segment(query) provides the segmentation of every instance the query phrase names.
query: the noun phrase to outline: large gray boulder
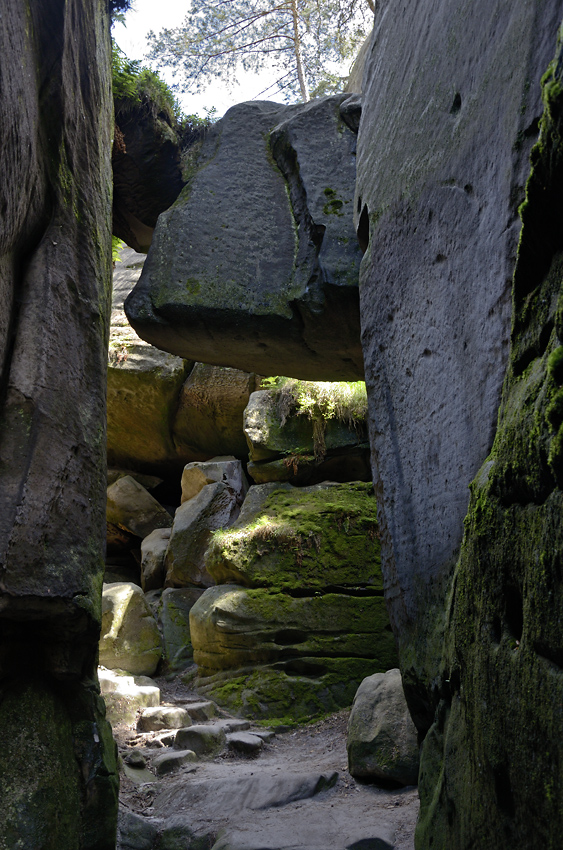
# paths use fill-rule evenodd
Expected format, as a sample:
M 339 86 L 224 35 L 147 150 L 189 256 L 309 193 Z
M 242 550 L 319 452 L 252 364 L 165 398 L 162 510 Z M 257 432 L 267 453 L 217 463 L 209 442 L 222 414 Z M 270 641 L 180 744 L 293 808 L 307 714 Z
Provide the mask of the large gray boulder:
M 0 394 L 0 678 L 2 682 L 0 770 L 0 840 L 5 846 L 56 847 L 60 850 L 110 850 L 115 844 L 118 782 L 114 746 L 97 687 L 95 659 L 101 617 L 100 591 L 103 563 L 105 492 L 105 366 L 111 273 L 110 246 L 112 109 L 108 4 L 70 0 L 35 3 L 7 0 L 1 4 L 0 49 L 0 368 L 2 390 Z
M 175 514 L 169 543 L 165 558 L 166 587 L 181 587 L 193 585 L 206 587 L 214 583 L 207 569 L 205 555 L 213 533 L 219 529 L 229 527 L 240 512 L 235 493 L 222 481 L 205 485 L 197 495 L 180 505 Z
M 366 678 L 361 684 L 355 696 L 348 724 L 347 747 L 350 774 L 356 778 L 387 782 L 395 782 L 405 785 L 416 785 L 418 776 L 419 764 L 419 750 L 416 729 L 410 716 L 404 695 L 400 670 L 395 668 L 384 673 L 377 673 Z
M 360 258 L 352 221 L 356 134 L 346 123 L 347 112 L 340 107 L 350 95 L 337 95 L 300 106 L 284 106 L 263 101 L 236 105 L 207 133 L 189 181 L 174 206 L 160 217 L 140 281 L 126 303 L 127 317 L 140 336 L 158 347 L 184 357 L 266 374 L 285 374 L 304 378 L 352 380 L 362 376 L 362 358 L 360 349 L 357 278 Z

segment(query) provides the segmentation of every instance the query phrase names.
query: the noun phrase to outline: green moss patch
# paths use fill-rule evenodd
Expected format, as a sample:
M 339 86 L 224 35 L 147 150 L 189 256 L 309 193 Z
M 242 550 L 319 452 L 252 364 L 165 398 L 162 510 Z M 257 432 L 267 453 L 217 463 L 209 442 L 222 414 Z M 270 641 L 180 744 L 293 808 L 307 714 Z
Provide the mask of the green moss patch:
M 368 586 L 375 589 L 382 589 L 379 532 L 377 522 L 375 498 L 370 484 L 355 482 L 350 484 L 323 486 L 276 491 L 267 498 L 253 521 L 243 526 L 237 524 L 228 530 L 217 532 L 208 551 L 207 568 L 217 583 L 235 582 L 251 587 L 265 586 L 286 589 Z

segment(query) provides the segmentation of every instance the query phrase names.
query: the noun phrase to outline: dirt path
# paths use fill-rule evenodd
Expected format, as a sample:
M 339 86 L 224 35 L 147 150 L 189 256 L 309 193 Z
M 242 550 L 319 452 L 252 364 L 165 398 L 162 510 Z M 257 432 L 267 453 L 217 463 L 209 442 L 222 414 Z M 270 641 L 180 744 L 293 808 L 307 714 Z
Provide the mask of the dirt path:
M 126 777 L 122 778 L 121 803 L 121 850 L 211 850 L 376 850 L 414 850 L 413 836 L 418 808 L 417 791 L 413 788 L 388 790 L 356 782 L 347 771 L 346 732 L 348 712 L 343 711 L 310 725 L 276 734 L 263 748 L 257 757 L 243 757 L 227 752 L 213 759 L 199 761 L 147 784 L 138 784 Z M 154 735 L 139 735 L 132 730 L 121 728 L 116 735 L 121 755 L 125 757 L 134 748 L 140 749 L 150 770 L 152 758 L 163 750 L 154 746 Z M 159 682 L 163 686 L 162 702 L 177 705 L 198 696 L 178 686 Z

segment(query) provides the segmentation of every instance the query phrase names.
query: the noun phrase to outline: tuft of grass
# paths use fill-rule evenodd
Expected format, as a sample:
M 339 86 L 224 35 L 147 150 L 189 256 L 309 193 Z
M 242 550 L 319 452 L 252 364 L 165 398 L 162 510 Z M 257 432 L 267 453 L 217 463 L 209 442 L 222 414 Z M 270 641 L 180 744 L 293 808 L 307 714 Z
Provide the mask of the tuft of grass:
M 282 428 L 292 414 L 305 416 L 313 423 L 313 434 L 314 452 L 316 460 L 322 460 L 326 454 L 325 438 L 327 422 L 336 420 L 359 432 L 365 428 L 367 413 L 367 397 L 365 383 L 361 381 L 353 382 L 312 382 L 278 376 L 263 379 L 261 387 L 277 392 L 277 408 Z

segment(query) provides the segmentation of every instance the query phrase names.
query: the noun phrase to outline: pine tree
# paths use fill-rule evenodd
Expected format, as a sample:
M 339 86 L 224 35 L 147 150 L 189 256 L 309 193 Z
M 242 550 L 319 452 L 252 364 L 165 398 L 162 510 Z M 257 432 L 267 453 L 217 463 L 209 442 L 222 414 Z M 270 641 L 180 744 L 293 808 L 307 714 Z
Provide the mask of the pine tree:
M 260 70 L 269 64 L 280 73 L 276 84 L 287 100 L 299 94 L 304 103 L 317 94 L 327 94 L 342 87 L 344 79 L 332 70 L 335 64 L 353 58 L 360 44 L 372 27 L 374 0 L 191 0 L 188 14 L 180 27 L 149 34 L 150 51 L 149 58 L 156 61 L 159 67 L 171 67 L 179 80 L 178 89 L 187 92 L 198 90 L 212 78 L 234 79 L 239 63 L 246 70 Z

